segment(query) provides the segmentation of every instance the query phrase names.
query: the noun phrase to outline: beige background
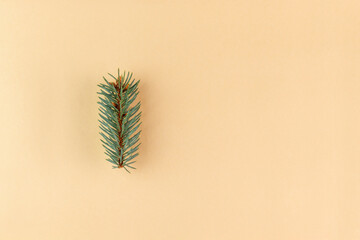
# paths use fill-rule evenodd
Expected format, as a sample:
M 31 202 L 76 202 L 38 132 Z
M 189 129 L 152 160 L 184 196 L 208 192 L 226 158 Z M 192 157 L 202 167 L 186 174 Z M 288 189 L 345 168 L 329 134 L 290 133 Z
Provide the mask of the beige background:
M 281 1 L 182 1 L 4 1 L 0 2 L 0 136 L 0 239 L 54 240 L 59 239 L 126 239 L 163 240 L 174 239 L 345 240 L 360 240 L 360 4 L 359 0 L 319 1 L 315 0 Z M 105 159 L 98 135 L 96 85 L 107 72 L 115 73 L 118 67 L 132 71 L 142 80 L 140 89 L 143 115 L 141 155 L 132 174 L 112 169 Z

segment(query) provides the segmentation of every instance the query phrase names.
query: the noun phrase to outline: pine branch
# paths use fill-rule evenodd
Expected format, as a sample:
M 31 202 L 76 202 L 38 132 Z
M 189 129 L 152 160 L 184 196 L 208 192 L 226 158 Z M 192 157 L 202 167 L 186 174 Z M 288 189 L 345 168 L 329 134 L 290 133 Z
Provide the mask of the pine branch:
M 134 103 L 139 93 L 138 88 L 140 80 L 135 81 L 132 77 L 133 73 L 125 72 L 121 75 L 119 69 L 116 77 L 109 73 L 111 81 L 103 77 L 105 83 L 101 83 L 97 86 L 100 88 L 99 97 L 99 112 L 100 119 L 99 121 L 101 130 L 100 135 L 104 138 L 100 140 L 105 149 L 105 153 L 108 157 L 106 160 L 114 165 L 113 168 L 123 168 L 130 173 L 129 169 L 137 169 L 131 165 L 137 161 L 133 160 L 139 155 L 138 151 L 140 144 L 138 142 L 140 138 L 140 130 L 138 131 L 141 124 L 140 120 L 141 116 L 141 112 L 138 113 L 141 103 L 139 102 L 134 105 Z

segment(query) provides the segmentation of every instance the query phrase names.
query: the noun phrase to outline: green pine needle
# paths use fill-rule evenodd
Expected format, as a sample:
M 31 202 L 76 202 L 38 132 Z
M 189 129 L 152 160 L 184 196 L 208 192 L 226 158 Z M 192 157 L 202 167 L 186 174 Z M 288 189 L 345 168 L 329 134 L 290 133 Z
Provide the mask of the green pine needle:
M 140 136 L 140 130 L 138 130 L 141 124 L 140 120 L 141 112 L 138 112 L 141 104 L 140 102 L 134 103 L 139 93 L 138 88 L 140 80 L 135 81 L 132 77 L 133 73 L 125 72 L 120 76 L 120 71 L 118 68 L 118 74 L 117 78 L 109 73 L 111 81 L 103 77 L 105 83 L 101 83 L 97 86 L 100 88 L 99 97 L 99 112 L 100 120 L 99 120 L 101 132 L 100 133 L 103 139 L 100 139 L 105 150 L 105 154 L 108 156 L 107 161 L 113 164 L 113 168 L 123 168 L 130 173 L 129 169 L 137 169 L 131 165 L 137 162 L 133 159 L 139 155 L 138 150 L 141 143 L 138 143 Z

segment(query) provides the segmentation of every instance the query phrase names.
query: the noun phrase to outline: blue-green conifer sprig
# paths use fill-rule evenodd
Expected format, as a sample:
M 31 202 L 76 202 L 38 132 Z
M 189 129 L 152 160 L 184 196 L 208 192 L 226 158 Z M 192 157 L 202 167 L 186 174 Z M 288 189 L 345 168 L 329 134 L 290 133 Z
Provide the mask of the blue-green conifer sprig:
M 140 80 L 136 80 L 132 78 L 133 73 L 125 72 L 121 76 L 118 68 L 117 78 L 109 73 L 110 81 L 103 76 L 104 82 L 97 85 L 100 89 L 99 96 L 99 118 L 101 132 L 99 133 L 102 137 L 101 142 L 105 149 L 105 154 L 109 157 L 105 160 L 113 164 L 113 168 L 123 168 L 130 173 L 129 169 L 137 169 L 131 165 L 135 164 L 135 159 L 139 154 L 138 152 L 140 144 L 139 142 L 140 132 L 139 128 L 141 124 L 141 112 L 139 112 L 141 104 L 140 101 L 135 104 L 136 99 L 139 93 L 138 89 Z

